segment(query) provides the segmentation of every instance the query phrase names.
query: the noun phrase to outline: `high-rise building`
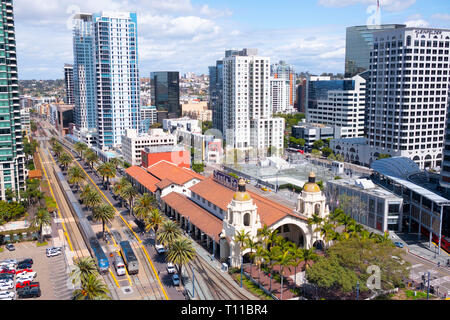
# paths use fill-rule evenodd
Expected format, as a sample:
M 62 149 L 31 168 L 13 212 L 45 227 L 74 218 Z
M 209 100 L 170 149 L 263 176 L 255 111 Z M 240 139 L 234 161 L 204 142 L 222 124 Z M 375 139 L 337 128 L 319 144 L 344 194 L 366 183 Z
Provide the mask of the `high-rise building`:
M 97 75 L 97 111 L 98 147 L 104 150 L 121 145 L 121 138 L 125 133 L 127 129 L 139 129 L 140 107 L 140 84 L 138 66 L 138 52 L 137 17 L 136 13 L 124 12 L 102 12 L 93 15 L 95 35 L 95 51 Z
M 222 99 L 223 91 L 223 60 L 218 60 L 215 66 L 209 66 L 209 73 L 210 81 L 209 86 L 210 108 L 212 110 L 212 114 L 213 128 L 223 132 L 223 97 Z
M 162 71 L 160 72 L 151 72 L 152 102 L 156 107 L 158 112 L 165 114 L 165 117 L 170 119 L 174 118 L 178 118 L 182 115 L 180 103 L 179 73 L 179 72 Z M 163 119 L 159 118 L 158 122 Z
M 332 80 L 328 77 L 308 77 L 307 84 L 308 89 L 307 94 L 308 105 L 306 115 L 306 121 L 312 123 L 328 125 L 339 127 L 341 133 L 340 137 L 345 138 L 360 137 L 364 136 L 366 81 L 363 77 L 358 75 L 350 79 L 338 80 Z
M 449 61 L 450 30 L 421 28 L 404 28 L 381 31 L 374 34 L 374 42 L 373 49 L 370 55 L 370 74 L 367 99 L 368 143 L 371 148 L 371 153 L 386 154 L 393 156 L 402 156 L 410 158 L 422 168 L 440 166 L 442 161 L 443 144 L 449 96 Z M 447 174 L 443 172 L 443 182 L 450 173 L 450 169 Z M 448 168 L 444 162 L 443 171 Z
M 64 76 L 66 93 L 65 102 L 66 104 L 73 105 L 74 103 L 73 91 L 74 87 L 73 80 L 73 65 L 69 64 L 65 64 L 64 69 Z
M 276 79 L 283 79 L 288 82 L 289 91 L 288 98 L 288 104 L 293 110 L 296 99 L 296 92 L 295 88 L 296 84 L 296 79 L 294 67 L 288 64 L 284 61 L 279 61 L 279 63 L 273 64 L 271 67 L 271 75 Z
M 270 58 L 258 56 L 257 49 L 244 49 L 240 51 L 228 50 L 223 61 L 223 123 L 224 135 L 228 148 L 246 150 L 253 149 L 266 151 L 268 147 L 274 147 L 278 150 L 283 149 L 284 119 L 280 118 L 272 118 L 270 75 Z
M 287 113 L 293 110 L 289 103 L 289 97 L 290 87 L 289 82 L 284 79 L 280 78 L 273 78 L 270 80 L 271 84 L 272 110 L 273 114 L 282 113 Z
M 3 57 L 0 61 L 0 146 L 0 198 L 4 200 L 6 199 L 5 191 L 8 189 L 16 191 L 24 190 L 26 177 L 25 160 L 22 141 L 21 111 L 20 104 L 17 65 L 13 5 L 13 0 L 1 0 L 1 6 L 0 11 L 2 24 L 0 24 L 0 56 Z
M 73 43 L 74 60 L 73 69 L 73 81 L 74 119 L 77 130 L 95 130 L 97 127 L 97 103 L 96 99 L 97 95 L 96 78 L 95 35 L 94 31 L 93 18 L 91 14 L 77 14 L 74 18 Z
M 300 83 L 297 87 L 296 102 L 296 107 L 298 111 L 298 112 L 305 113 L 306 111 L 306 81 L 308 80 L 304 79 L 302 79 L 301 78 Z
M 384 25 L 369 25 L 348 27 L 346 31 L 346 46 L 345 69 L 345 77 L 350 78 L 369 69 L 370 63 L 369 61 L 370 57 L 370 53 L 373 47 L 374 39 L 374 34 L 379 31 L 406 27 L 406 25 L 396 24 L 388 24 Z

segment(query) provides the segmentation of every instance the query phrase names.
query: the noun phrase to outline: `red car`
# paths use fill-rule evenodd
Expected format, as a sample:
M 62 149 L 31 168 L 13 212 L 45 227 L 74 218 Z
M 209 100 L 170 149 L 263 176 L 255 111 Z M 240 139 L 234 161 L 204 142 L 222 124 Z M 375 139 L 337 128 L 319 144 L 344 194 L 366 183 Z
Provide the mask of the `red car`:
M 17 272 L 13 269 L 2 269 L 1 271 L 0 269 L 0 273 L 3 273 L 14 274 Z
M 16 289 L 27 287 L 39 287 L 39 282 L 23 281 L 25 282 L 20 283 L 20 282 L 16 284 Z
M 33 270 L 28 268 L 24 269 L 18 270 L 16 272 L 16 275 L 24 272 L 33 272 Z

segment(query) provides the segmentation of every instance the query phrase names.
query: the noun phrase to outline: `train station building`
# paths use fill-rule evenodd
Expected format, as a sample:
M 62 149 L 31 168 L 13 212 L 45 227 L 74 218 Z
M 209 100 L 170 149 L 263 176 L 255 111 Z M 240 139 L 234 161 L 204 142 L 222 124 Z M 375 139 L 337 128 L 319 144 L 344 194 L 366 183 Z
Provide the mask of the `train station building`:
M 217 170 L 211 177 L 205 177 L 185 168 L 181 168 L 166 161 L 162 161 L 146 169 L 134 166 L 126 170 L 127 176 L 140 191 L 151 193 L 157 198 L 161 211 L 172 219 L 176 220 L 180 225 L 192 238 L 213 251 L 214 255 L 222 262 L 228 262 L 233 268 L 240 265 L 241 257 L 250 253 L 249 248 L 240 253 L 240 246 L 235 240 L 235 235 L 243 230 L 257 241 L 257 230 L 267 225 L 272 230 L 278 229 L 278 234 L 291 241 L 300 247 L 309 248 L 313 246 L 323 247 L 323 240 L 319 232 L 313 232 L 315 226 L 309 226 L 307 221 L 314 213 L 323 218 L 330 213 L 323 193 L 315 182 L 315 176 L 312 172 L 302 192 L 298 197 L 295 208 L 291 208 L 268 199 L 246 189 L 245 179 L 238 180 Z

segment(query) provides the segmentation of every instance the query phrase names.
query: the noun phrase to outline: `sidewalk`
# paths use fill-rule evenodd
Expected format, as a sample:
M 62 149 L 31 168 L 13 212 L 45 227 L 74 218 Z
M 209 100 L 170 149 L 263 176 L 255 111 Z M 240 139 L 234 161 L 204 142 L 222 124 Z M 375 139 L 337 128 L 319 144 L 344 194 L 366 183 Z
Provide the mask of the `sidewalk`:
M 429 238 L 422 235 L 419 236 L 417 233 L 413 234 L 403 233 L 397 233 L 390 231 L 390 238 L 394 241 L 400 240 L 404 242 L 406 248 L 410 254 L 417 256 L 437 265 L 439 261 L 441 267 L 445 267 L 448 259 L 450 259 L 450 255 L 446 251 L 441 248 L 439 256 L 438 251 L 438 247 L 432 241 L 431 249 L 429 245 Z

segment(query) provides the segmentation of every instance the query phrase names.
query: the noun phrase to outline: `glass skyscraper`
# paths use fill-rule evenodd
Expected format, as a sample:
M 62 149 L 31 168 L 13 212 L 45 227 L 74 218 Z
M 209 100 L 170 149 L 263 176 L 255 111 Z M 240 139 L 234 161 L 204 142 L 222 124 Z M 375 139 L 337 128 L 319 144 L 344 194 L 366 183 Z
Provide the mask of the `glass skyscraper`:
M 348 27 L 346 30 L 346 46 L 345 69 L 345 77 L 350 78 L 369 69 L 370 65 L 370 53 L 373 48 L 374 38 L 374 33 L 382 30 L 403 28 L 407 25 L 395 24 L 385 24 L 387 25 L 359 26 Z
M 180 95 L 179 90 L 179 72 L 171 72 L 163 71 L 161 72 L 151 72 L 152 100 L 153 103 L 156 107 L 158 112 L 163 112 L 167 113 L 167 118 L 176 118 L 181 117 L 181 110 L 179 98 Z
M 74 61 L 75 99 L 76 105 L 75 120 L 78 128 L 97 129 L 98 147 L 103 150 L 121 145 L 121 138 L 127 129 L 138 129 L 140 114 L 140 85 L 138 67 L 137 18 L 136 13 L 122 12 L 102 12 L 100 13 L 78 15 L 74 18 L 77 22 L 74 33 Z
M 210 78 L 209 83 L 210 109 L 212 109 L 213 127 L 214 128 L 222 132 L 223 132 L 223 104 L 222 100 L 223 90 L 223 60 L 218 60 L 215 66 L 209 66 L 209 76 Z
M 1 199 L 5 200 L 5 190 L 10 189 L 15 191 L 20 190 L 24 190 L 25 180 L 25 159 L 23 151 L 21 124 L 19 89 L 16 53 L 15 30 L 14 25 L 13 4 L 13 0 L 1 0 L 0 46 L 0 193 Z

